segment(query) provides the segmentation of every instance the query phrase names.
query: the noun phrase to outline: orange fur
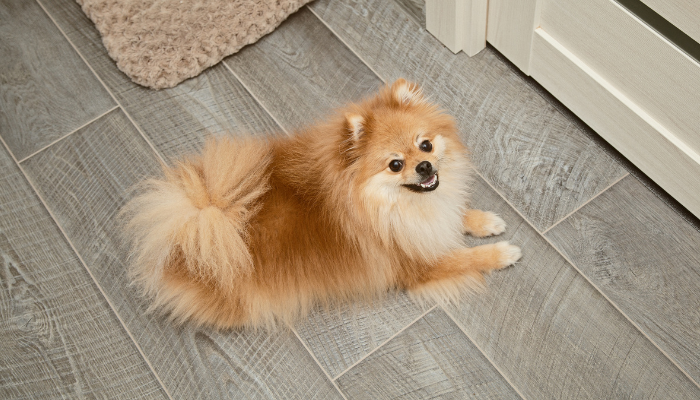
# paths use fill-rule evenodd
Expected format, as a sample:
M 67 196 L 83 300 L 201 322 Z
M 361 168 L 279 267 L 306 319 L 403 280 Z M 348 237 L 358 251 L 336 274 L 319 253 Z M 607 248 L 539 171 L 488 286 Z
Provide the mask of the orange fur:
M 501 234 L 505 229 L 505 222 L 500 217 L 493 213 L 480 210 L 471 209 L 466 211 L 463 218 L 464 229 L 466 233 L 470 234 L 477 237 L 483 237 Z
M 485 272 L 511 264 L 520 257 L 520 249 L 505 242 L 472 248 L 464 247 L 462 231 L 501 233 L 484 225 L 502 220 L 466 208 L 471 170 L 467 151 L 458 138 L 454 121 L 425 99 L 417 86 L 401 79 L 366 101 L 345 107 L 327 122 L 304 129 L 289 137 L 210 139 L 201 154 L 165 169 L 165 178 L 145 181 L 141 191 L 124 209 L 127 236 L 133 247 L 130 276 L 153 300 L 153 309 L 163 310 L 178 322 L 190 321 L 216 327 L 273 327 L 280 323 L 291 323 L 308 312 L 315 304 L 358 298 L 374 298 L 392 288 L 405 288 L 416 296 L 440 301 L 453 301 L 464 287 L 478 288 Z M 391 160 L 401 160 L 403 167 L 399 172 L 389 167 Z M 421 146 L 430 141 L 431 150 Z

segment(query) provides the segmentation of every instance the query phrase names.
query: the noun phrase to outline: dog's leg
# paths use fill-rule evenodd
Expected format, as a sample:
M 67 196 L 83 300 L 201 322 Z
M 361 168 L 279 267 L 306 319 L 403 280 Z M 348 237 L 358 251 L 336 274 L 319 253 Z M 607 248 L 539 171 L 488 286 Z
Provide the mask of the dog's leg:
M 498 243 L 460 249 L 440 259 L 433 265 L 425 265 L 411 270 L 405 269 L 398 277 L 401 284 L 413 295 L 417 296 L 420 300 L 431 299 L 440 303 L 455 302 L 459 297 L 460 291 L 465 288 L 477 290 L 483 286 L 483 275 L 493 270 L 503 268 L 516 262 L 521 256 L 521 249 L 504 241 Z
M 476 237 L 484 237 L 494 235 L 499 235 L 505 231 L 506 224 L 504 220 L 492 212 L 478 210 L 476 209 L 468 209 L 463 218 L 463 225 L 465 233 L 471 234 Z

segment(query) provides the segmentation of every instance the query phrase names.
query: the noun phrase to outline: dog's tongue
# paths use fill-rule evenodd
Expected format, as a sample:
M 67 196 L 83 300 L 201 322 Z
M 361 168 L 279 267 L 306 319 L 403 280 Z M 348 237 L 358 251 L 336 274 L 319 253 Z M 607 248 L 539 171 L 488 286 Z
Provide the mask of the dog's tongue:
M 435 182 L 437 175 L 432 175 L 432 176 L 425 180 L 426 181 L 421 182 L 421 186 L 422 185 L 430 186 Z

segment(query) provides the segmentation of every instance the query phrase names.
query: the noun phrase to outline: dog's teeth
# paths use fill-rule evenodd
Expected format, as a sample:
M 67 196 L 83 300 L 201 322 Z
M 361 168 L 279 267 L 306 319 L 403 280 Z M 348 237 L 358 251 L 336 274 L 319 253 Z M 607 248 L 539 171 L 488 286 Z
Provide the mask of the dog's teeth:
M 432 177 L 428 180 L 430 181 L 424 182 L 426 183 L 422 182 L 419 185 L 424 188 L 432 187 L 436 181 L 436 180 L 435 176 Z

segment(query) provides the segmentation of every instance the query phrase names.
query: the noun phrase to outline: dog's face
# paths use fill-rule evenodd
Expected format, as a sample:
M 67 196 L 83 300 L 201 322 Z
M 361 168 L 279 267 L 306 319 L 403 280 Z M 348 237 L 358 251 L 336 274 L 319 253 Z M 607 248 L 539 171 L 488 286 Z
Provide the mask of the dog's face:
M 425 99 L 416 85 L 399 80 L 380 94 L 371 105 L 367 106 L 357 114 L 348 114 L 346 118 L 353 145 L 352 149 L 359 172 L 357 181 L 364 192 L 373 192 L 391 203 L 397 201 L 400 196 L 430 195 L 437 190 L 451 190 L 444 187 L 440 188 L 443 168 L 450 168 L 450 162 L 466 156 L 466 150 L 458 138 L 454 121 Z
M 369 141 L 364 145 L 366 150 L 359 162 L 367 185 L 386 194 L 391 194 L 391 198 L 404 195 L 410 196 L 417 194 L 428 195 L 439 188 L 441 171 L 447 159 L 454 150 L 448 147 L 452 146 L 460 150 L 461 145 L 453 143 L 453 133 L 450 128 L 450 124 L 435 124 L 426 116 L 402 110 L 382 110 L 377 113 L 367 133 Z
M 363 103 L 345 116 L 349 134 L 347 151 L 351 159 L 355 177 L 352 190 L 372 227 L 386 242 L 396 243 L 410 256 L 429 258 L 460 245 L 457 241 L 461 236 L 461 217 L 465 209 L 471 168 L 466 149 L 459 139 L 454 120 L 425 99 L 418 87 L 401 79 L 385 89 L 373 100 Z

